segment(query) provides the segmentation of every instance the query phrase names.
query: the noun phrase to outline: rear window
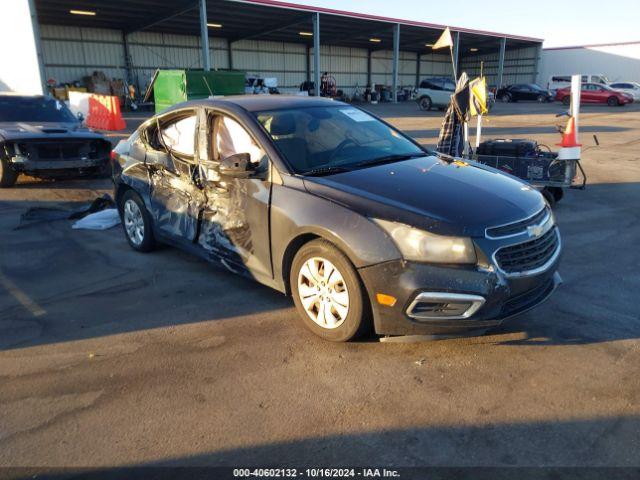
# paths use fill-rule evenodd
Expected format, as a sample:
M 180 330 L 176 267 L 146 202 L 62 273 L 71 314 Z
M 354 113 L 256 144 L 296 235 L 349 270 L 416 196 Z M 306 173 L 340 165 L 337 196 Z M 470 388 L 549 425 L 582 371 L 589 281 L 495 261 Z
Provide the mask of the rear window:
M 50 97 L 32 97 L 10 96 L 0 96 L 0 122 L 63 122 L 65 123 L 78 122 L 77 119 L 64 103 Z

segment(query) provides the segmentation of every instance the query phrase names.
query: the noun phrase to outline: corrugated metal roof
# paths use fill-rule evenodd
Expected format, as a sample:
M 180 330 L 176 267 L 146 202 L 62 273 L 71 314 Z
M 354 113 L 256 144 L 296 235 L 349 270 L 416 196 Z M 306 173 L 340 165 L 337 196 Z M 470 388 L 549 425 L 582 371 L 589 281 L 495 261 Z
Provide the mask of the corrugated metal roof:
M 293 43 L 312 45 L 313 37 L 300 35 L 301 31 L 312 32 L 312 12 L 321 12 L 321 44 L 373 50 L 391 50 L 393 41 L 393 25 L 399 22 L 402 26 L 400 41 L 400 50 L 428 54 L 432 50 L 425 44 L 434 43 L 446 26 L 441 25 L 289 3 L 272 0 L 207 0 L 208 22 L 222 24 L 222 28 L 210 28 L 210 36 L 222 37 L 234 42 L 245 39 Z M 146 31 L 168 34 L 199 35 L 199 14 L 197 0 L 175 0 L 170 3 L 160 0 L 35 0 L 39 23 L 44 24 L 116 29 L 128 32 Z M 486 52 L 499 50 L 499 38 L 508 37 L 507 48 L 520 48 L 541 42 L 541 39 L 462 28 L 452 27 L 455 32 L 461 32 L 460 48 L 464 49 L 472 46 Z M 83 9 L 95 12 L 94 16 L 73 15 L 68 12 L 72 9 Z M 369 42 L 372 37 L 379 39 L 378 43 Z

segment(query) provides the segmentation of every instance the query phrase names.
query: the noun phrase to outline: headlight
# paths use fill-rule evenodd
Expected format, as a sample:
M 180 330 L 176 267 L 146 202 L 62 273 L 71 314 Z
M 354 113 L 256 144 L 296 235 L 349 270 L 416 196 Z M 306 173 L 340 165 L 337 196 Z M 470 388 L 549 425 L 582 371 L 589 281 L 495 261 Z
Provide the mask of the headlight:
M 473 243 L 470 238 L 460 237 L 452 237 L 437 235 L 402 224 L 383 220 L 375 219 L 376 223 L 384 229 L 392 238 L 405 259 L 426 262 L 452 264 L 476 264 L 477 260 Z

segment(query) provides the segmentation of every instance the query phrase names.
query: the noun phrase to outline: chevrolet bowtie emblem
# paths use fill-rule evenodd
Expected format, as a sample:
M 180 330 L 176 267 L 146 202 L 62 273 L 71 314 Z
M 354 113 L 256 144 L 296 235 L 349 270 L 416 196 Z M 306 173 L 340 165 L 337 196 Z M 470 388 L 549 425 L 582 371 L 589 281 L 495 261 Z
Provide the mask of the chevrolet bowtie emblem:
M 544 227 L 543 225 L 536 225 L 534 226 L 528 226 L 527 229 L 528 236 L 534 238 L 532 237 L 537 237 L 541 235 L 543 233 Z

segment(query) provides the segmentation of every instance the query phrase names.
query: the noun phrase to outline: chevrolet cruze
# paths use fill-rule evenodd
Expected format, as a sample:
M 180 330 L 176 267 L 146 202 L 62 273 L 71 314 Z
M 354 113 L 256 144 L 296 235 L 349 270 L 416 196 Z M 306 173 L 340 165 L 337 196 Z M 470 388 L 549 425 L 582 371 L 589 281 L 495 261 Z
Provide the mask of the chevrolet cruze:
M 331 341 L 347 341 L 369 331 L 388 339 L 400 336 L 438 337 L 480 333 L 546 300 L 560 282 L 557 272 L 562 241 L 552 213 L 540 194 L 521 181 L 484 166 L 430 152 L 382 120 L 356 107 L 327 99 L 279 96 L 247 96 L 193 101 L 179 104 L 145 122 L 113 151 L 115 193 L 125 235 L 133 250 L 150 252 L 158 242 L 175 245 L 293 297 L 301 321 L 316 334 Z

